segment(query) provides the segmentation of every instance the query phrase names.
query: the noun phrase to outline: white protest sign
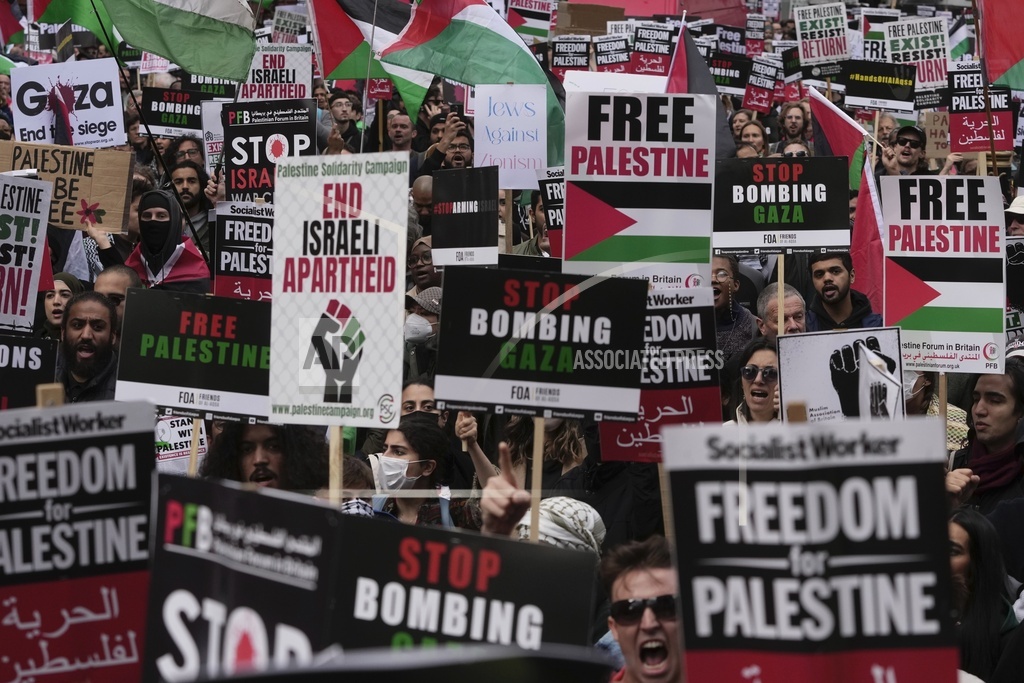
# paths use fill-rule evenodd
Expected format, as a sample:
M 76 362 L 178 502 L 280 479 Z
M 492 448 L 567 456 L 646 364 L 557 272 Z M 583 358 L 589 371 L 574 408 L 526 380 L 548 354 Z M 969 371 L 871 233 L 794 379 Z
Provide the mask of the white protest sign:
M 499 187 L 509 189 L 532 189 L 536 187 L 536 171 L 547 167 L 547 142 L 546 85 L 477 85 L 476 147 L 473 164 L 480 167 L 497 166 L 499 170 Z
M 802 66 L 831 63 L 836 63 L 850 58 L 850 47 L 848 42 L 845 5 L 841 2 L 828 4 L 794 8 L 793 12 L 799 44 L 799 59 Z
M 312 97 L 312 45 L 290 43 L 286 44 L 270 43 L 257 46 L 246 82 L 240 85 L 238 101 L 262 101 L 278 99 L 306 99 Z

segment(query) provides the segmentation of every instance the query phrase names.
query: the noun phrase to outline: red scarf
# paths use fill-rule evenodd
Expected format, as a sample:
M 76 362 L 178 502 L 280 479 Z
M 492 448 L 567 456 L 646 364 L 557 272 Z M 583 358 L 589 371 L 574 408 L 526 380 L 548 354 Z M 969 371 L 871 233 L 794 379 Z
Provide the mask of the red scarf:
M 975 492 L 980 493 L 1001 488 L 1009 485 L 1020 477 L 1023 469 L 1021 458 L 1015 453 L 1016 443 L 1003 450 L 996 452 L 989 452 L 976 440 L 973 444 L 968 465 L 974 474 L 980 476 L 980 482 Z

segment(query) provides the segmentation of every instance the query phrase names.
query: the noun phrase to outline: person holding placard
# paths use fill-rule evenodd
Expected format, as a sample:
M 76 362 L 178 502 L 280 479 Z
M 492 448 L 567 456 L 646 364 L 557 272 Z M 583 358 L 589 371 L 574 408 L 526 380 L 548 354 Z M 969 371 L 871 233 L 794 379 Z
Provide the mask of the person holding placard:
M 778 354 L 774 344 L 765 339 L 755 339 L 739 355 L 739 376 L 734 387 L 734 402 L 739 401 L 735 411 L 735 419 L 724 424 L 747 424 L 757 422 L 764 423 L 776 421 L 778 417 L 778 399 L 779 369 Z
M 926 169 L 926 156 L 927 136 L 924 130 L 917 126 L 904 126 L 897 131 L 895 142 L 892 146 L 883 149 L 882 156 L 882 167 L 878 172 L 878 176 L 885 175 L 933 175 L 937 173 Z
M 825 331 L 839 329 L 851 329 L 882 326 L 882 315 L 874 312 L 867 296 L 850 288 L 855 280 L 855 274 L 849 252 L 829 252 L 812 254 L 808 260 L 808 266 L 816 293 L 810 307 L 815 319 L 814 327 L 810 327 L 808 331 Z

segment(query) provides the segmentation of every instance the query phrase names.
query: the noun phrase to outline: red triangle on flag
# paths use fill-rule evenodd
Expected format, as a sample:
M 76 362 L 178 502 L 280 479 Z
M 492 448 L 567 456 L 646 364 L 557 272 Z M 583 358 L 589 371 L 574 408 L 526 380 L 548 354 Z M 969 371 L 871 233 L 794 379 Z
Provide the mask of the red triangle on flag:
M 575 182 L 566 181 L 566 207 L 576 219 L 571 222 L 572 227 L 565 230 L 565 257 L 570 258 L 590 248 L 604 240 L 635 224 L 636 220 L 584 190 Z
M 907 270 L 888 257 L 885 261 L 885 325 L 890 326 L 898 324 L 907 317 L 940 296 L 939 292 L 915 275 Z
M 513 9 L 509 8 L 507 14 L 507 23 L 514 29 L 526 24 L 526 19 Z

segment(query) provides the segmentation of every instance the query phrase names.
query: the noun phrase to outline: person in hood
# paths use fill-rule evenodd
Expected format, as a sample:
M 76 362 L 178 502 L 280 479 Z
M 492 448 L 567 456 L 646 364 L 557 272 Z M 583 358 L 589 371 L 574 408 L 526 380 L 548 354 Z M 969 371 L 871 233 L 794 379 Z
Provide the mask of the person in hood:
M 814 315 L 814 329 L 808 328 L 808 331 L 828 331 L 838 329 L 850 329 L 882 326 L 882 315 L 873 312 L 869 299 L 863 294 L 851 288 L 855 280 L 855 274 L 849 252 L 829 252 L 812 255 L 809 259 L 809 268 L 816 294 L 809 309 Z
M 85 290 L 81 281 L 73 275 L 65 272 L 60 272 L 53 275 L 54 289 L 42 293 L 44 317 L 37 327 L 35 337 L 60 339 L 63 315 L 71 298 Z
M 211 292 L 209 268 L 193 242 L 183 235 L 183 219 L 179 203 L 171 191 L 155 190 L 145 194 L 140 200 L 138 214 L 139 218 L 140 242 L 125 263 L 137 272 L 147 287 L 185 292 L 206 293 Z

